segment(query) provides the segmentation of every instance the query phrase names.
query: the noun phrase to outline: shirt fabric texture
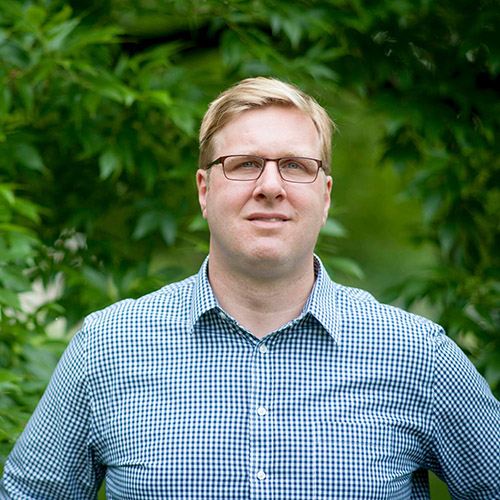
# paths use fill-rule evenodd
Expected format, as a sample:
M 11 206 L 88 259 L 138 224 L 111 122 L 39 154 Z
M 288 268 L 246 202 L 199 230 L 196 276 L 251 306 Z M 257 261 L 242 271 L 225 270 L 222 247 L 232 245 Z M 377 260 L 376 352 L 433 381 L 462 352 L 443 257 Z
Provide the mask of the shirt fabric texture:
M 433 471 L 447 483 L 453 499 L 500 499 L 500 403 L 493 397 L 488 386 L 459 348 L 433 322 L 376 301 L 369 293 L 334 283 L 316 258 L 317 279 L 301 315 L 260 341 L 220 308 L 207 279 L 207 259 L 198 274 L 136 300 L 126 299 L 88 317 L 64 354 L 41 401 L 7 461 L 0 489 L 0 499 L 94 499 L 104 476 L 108 500 L 209 499 L 281 499 L 285 500 L 342 499 L 430 499 L 426 469 Z

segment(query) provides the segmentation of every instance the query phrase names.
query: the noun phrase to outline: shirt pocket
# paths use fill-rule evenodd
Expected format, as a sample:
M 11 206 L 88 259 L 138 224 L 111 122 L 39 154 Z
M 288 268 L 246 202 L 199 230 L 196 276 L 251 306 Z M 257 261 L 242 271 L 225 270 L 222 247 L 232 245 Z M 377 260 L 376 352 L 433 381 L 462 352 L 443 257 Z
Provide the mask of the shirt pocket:
M 322 420 L 315 423 L 317 494 L 317 500 L 339 498 L 346 500 L 386 500 L 407 499 L 411 497 L 411 473 L 397 452 L 394 425 L 378 419 L 363 422 L 350 420 L 334 421 Z

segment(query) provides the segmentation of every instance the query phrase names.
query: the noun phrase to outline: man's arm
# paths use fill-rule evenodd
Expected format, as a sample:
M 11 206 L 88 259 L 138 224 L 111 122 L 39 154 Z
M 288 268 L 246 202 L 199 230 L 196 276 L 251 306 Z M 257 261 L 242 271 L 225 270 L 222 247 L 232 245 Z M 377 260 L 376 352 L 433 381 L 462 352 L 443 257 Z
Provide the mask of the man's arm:
M 3 479 L 0 483 L 0 499 L 17 499 L 86 500 L 95 499 L 104 475 L 104 468 L 100 465 L 93 446 L 91 414 L 91 401 L 86 374 L 86 343 L 84 331 L 77 333 L 60 360 L 45 393 L 38 406 L 6 462 Z
M 479 374 L 460 349 L 446 336 L 438 346 L 436 352 L 434 395 L 433 448 L 430 468 L 447 483 L 452 499 L 473 499 L 496 500 L 500 499 L 500 402 L 494 398 L 487 383 Z

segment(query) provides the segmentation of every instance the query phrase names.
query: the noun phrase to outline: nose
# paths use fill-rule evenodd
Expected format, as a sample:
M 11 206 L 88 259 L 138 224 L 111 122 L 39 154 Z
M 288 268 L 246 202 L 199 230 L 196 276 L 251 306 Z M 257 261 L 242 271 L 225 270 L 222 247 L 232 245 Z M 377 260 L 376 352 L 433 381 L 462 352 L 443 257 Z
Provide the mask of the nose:
M 286 192 L 284 182 L 278 169 L 277 161 L 268 160 L 265 165 L 260 177 L 257 179 L 254 191 L 254 196 L 258 198 L 274 199 L 286 196 Z

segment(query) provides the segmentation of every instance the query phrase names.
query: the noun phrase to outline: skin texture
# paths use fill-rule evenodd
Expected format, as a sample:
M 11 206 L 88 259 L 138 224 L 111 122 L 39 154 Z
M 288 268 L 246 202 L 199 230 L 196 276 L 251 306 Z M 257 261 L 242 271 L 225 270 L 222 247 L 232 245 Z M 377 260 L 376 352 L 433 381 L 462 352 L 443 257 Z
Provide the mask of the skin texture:
M 221 165 L 213 166 L 210 171 L 198 170 L 197 179 L 200 207 L 210 227 L 210 247 L 209 278 L 215 294 L 223 308 L 243 324 L 252 322 L 243 319 L 242 307 L 254 316 L 256 311 L 279 319 L 273 320 L 271 326 L 263 319 L 262 330 L 281 326 L 299 313 L 314 283 L 313 252 L 318 235 L 328 216 L 332 179 L 321 170 L 315 182 L 310 184 L 287 183 L 281 179 L 275 162 L 268 162 L 261 177 L 255 181 L 229 181 L 224 177 Z M 215 137 L 215 157 L 233 154 L 253 154 L 270 158 L 286 156 L 303 156 L 321 159 L 318 133 L 311 119 L 295 108 L 272 106 L 243 112 L 224 127 Z

